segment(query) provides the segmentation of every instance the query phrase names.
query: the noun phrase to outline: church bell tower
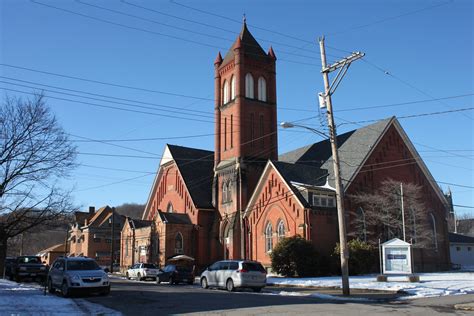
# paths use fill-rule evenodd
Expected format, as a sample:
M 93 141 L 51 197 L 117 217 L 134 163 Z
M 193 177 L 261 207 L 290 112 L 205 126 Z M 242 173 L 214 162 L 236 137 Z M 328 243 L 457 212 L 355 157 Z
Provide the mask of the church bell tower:
M 277 144 L 276 76 L 275 69 L 276 56 L 272 48 L 265 52 L 249 31 L 244 20 L 241 32 L 223 59 L 219 51 L 214 63 L 215 69 L 215 160 L 214 167 L 213 200 L 214 206 L 219 212 L 219 235 L 223 248 L 223 257 L 228 259 L 245 257 L 245 233 L 246 229 L 241 216 L 254 189 L 265 164 L 268 159 L 276 160 L 278 155 Z

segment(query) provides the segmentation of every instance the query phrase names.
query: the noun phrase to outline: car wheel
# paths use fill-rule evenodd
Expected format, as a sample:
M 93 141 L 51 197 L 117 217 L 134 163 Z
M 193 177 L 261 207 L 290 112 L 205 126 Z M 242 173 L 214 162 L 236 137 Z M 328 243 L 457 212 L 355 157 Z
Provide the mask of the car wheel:
M 66 297 L 70 296 L 70 291 L 66 281 L 64 281 L 61 287 L 61 293 L 63 297 Z
M 127 280 L 130 280 L 131 279 L 128 272 L 127 271 L 126 276 Z
M 233 292 L 235 290 L 233 281 L 234 280 L 230 279 L 228 280 L 227 280 L 226 284 L 226 288 L 229 292 Z
M 137 275 L 137 280 L 141 281 L 142 280 L 141 275 L 139 272 Z
M 47 286 L 48 292 L 52 294 L 55 293 L 55 288 L 53 287 L 52 280 L 50 279 L 48 279 Z
M 201 280 L 201 286 L 203 289 L 207 289 L 208 287 L 208 283 L 206 278 L 204 276 Z
M 256 292 L 261 292 L 262 288 L 253 288 L 253 291 Z

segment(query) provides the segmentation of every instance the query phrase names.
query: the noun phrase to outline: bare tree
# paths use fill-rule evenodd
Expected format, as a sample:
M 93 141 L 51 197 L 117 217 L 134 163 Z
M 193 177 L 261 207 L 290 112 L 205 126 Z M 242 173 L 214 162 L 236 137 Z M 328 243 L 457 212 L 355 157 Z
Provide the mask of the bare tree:
M 18 98 L 6 97 L 0 109 L 0 271 L 2 271 L 7 250 L 7 240 L 39 225 L 54 221 L 72 209 L 70 191 L 65 190 L 62 186 L 61 180 L 66 177 L 75 165 L 76 149 L 69 141 L 67 136 L 44 101 L 44 96 L 40 94 L 30 99 L 25 100 Z
M 373 193 L 362 192 L 350 196 L 351 201 L 358 206 L 355 212 L 351 214 L 353 219 L 352 223 L 353 229 L 349 235 L 354 238 L 366 241 L 373 244 L 377 243 L 379 238 L 382 242 L 395 238 L 403 239 L 402 200 L 400 182 L 389 179 L 383 182 L 379 188 Z M 430 219 L 422 198 L 422 187 L 411 183 L 403 183 L 403 201 L 405 217 L 405 231 L 406 241 L 414 244 L 414 246 L 423 246 L 431 244 L 430 239 L 432 239 L 432 230 L 430 226 Z

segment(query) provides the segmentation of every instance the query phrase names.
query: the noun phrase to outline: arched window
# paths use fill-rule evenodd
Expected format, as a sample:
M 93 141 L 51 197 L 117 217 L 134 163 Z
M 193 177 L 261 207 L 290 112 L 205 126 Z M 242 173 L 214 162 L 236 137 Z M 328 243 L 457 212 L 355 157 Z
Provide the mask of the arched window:
M 228 196 L 228 190 L 227 183 L 225 182 L 223 182 L 222 189 L 222 202 L 225 203 L 227 202 Z
M 367 241 L 367 236 L 366 217 L 365 212 L 362 207 L 358 207 L 357 210 L 357 219 L 356 219 L 358 226 L 358 231 L 359 229 L 358 235 L 359 239 L 363 241 Z
M 267 101 L 267 94 L 266 85 L 266 81 L 263 77 L 259 77 L 258 82 L 258 100 L 265 102 Z
M 245 97 L 253 99 L 254 97 L 254 81 L 253 76 L 249 73 L 247 73 L 245 77 Z
M 277 225 L 277 229 L 278 241 L 285 237 L 285 226 L 283 220 L 279 220 L 278 224 Z
M 433 245 L 436 250 L 438 249 L 437 233 L 436 226 L 436 220 L 433 214 L 434 213 L 430 213 L 431 221 L 431 225 L 433 237 Z
M 268 222 L 265 229 L 265 233 L 266 249 L 267 252 L 271 252 L 273 248 L 273 238 L 272 234 L 273 234 L 272 230 L 272 226 L 270 222 Z
M 236 95 L 235 92 L 235 76 L 232 76 L 231 81 L 231 97 L 230 95 L 231 100 L 234 100 Z
M 224 81 L 223 88 L 223 104 L 227 104 L 229 101 L 229 86 L 227 81 Z
M 183 237 L 181 233 L 179 232 L 178 232 L 175 237 L 175 253 L 183 253 Z
M 174 210 L 173 209 L 172 203 L 170 202 L 167 207 L 167 212 L 169 213 L 173 213 Z

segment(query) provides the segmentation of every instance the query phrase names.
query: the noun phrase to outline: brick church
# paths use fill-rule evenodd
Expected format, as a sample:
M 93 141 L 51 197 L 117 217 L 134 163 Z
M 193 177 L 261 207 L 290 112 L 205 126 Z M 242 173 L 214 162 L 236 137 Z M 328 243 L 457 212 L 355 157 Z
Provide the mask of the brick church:
M 150 224 L 147 260 L 164 265 L 169 257 L 179 254 L 184 254 L 195 258 L 198 270 L 220 259 L 244 258 L 259 261 L 270 267 L 270 252 L 282 237 L 299 235 L 311 241 L 320 253 L 328 255 L 332 252 L 338 239 L 333 170 L 329 140 L 325 140 L 278 156 L 277 133 L 276 56 L 272 48 L 265 52 L 249 31 L 244 21 L 241 32 L 223 59 L 219 52 L 214 63 L 215 77 L 215 152 L 167 144 L 147 201 L 142 220 Z M 387 178 L 422 185 L 424 202 L 430 211 L 432 237 L 437 242 L 414 255 L 420 270 L 433 270 L 446 268 L 450 262 L 446 217 L 447 201 L 396 118 L 392 117 L 376 123 L 338 136 L 341 163 L 341 171 L 346 196 L 356 192 L 362 187 L 376 187 Z M 357 206 L 346 198 L 347 228 L 353 231 L 352 213 Z M 129 243 L 128 234 L 122 234 L 122 248 Z M 411 164 L 396 164 L 396 160 L 413 159 Z M 380 163 L 386 168 L 373 168 Z

